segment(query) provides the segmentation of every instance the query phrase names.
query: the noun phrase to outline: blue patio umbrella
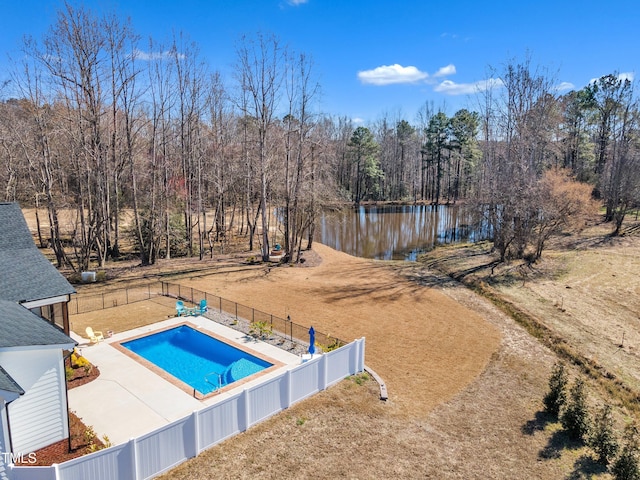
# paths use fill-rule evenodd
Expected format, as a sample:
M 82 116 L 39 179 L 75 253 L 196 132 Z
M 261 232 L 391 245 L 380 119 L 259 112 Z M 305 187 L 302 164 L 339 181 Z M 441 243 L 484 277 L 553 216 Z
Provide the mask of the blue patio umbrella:
M 308 351 L 312 356 L 315 352 L 315 331 L 313 327 L 311 326 L 309 330 L 310 340 L 310 344 L 308 350 Z

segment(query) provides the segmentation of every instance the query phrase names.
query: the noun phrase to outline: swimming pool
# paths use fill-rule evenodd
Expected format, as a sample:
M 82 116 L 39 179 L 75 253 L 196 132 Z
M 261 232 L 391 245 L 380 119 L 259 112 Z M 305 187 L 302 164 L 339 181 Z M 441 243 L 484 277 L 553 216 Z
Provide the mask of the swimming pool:
M 246 352 L 198 331 L 185 324 L 174 328 L 122 343 L 123 347 L 145 359 L 203 394 L 207 394 L 217 389 L 259 372 L 274 365 Z

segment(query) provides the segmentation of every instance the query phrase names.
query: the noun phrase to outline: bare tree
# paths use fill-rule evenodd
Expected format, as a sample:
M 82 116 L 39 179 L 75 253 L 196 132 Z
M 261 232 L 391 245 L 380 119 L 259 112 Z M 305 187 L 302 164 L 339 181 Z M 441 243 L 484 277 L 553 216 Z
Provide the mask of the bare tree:
M 171 146 L 173 142 L 173 133 L 171 128 L 175 99 L 174 77 L 175 63 L 172 59 L 175 52 L 167 50 L 160 44 L 157 45 L 150 41 L 148 53 L 143 55 L 148 58 L 148 79 L 149 103 L 148 111 L 149 123 L 146 137 L 148 144 L 147 149 L 149 161 L 147 192 L 137 227 L 139 227 L 138 238 L 139 247 L 146 252 L 140 254 L 151 263 L 155 263 L 155 259 L 164 249 L 164 257 L 169 260 L 172 256 L 173 242 L 175 236 L 172 226 L 172 217 L 176 183 L 171 155 Z
M 200 220 L 200 216 L 204 210 L 202 186 L 203 137 L 202 120 L 206 107 L 204 103 L 206 89 L 203 80 L 207 78 L 205 66 L 198 58 L 198 50 L 196 45 L 187 41 L 182 33 L 173 43 L 171 51 L 175 64 L 177 96 L 177 153 L 181 167 L 181 182 L 184 188 L 182 197 L 183 205 L 185 233 L 185 241 L 187 245 L 188 254 L 192 256 L 194 252 L 193 241 L 193 229 L 198 228 L 199 254 L 202 258 L 202 245 L 204 232 Z
M 396 143 L 395 148 L 395 157 L 398 164 L 394 181 L 395 199 L 400 200 L 404 199 L 412 192 L 408 185 L 414 183 L 409 180 L 413 171 L 410 167 L 413 161 L 419 159 L 419 154 L 418 139 L 416 135 L 416 130 L 407 120 L 401 120 L 396 123 L 395 134 Z
M 109 64 L 110 94 L 110 117 L 109 167 L 112 188 L 107 191 L 107 200 L 104 206 L 104 215 L 107 220 L 104 231 L 104 255 L 116 259 L 120 254 L 120 219 L 122 212 L 123 189 L 128 182 L 124 181 L 125 169 L 129 168 L 129 174 L 136 231 L 140 232 L 138 173 L 134 160 L 138 141 L 139 123 L 136 113 L 140 95 L 136 82 L 140 72 L 135 63 L 135 55 L 138 39 L 129 23 L 121 24 L 115 16 L 107 16 L 103 22 L 103 30 L 106 37 L 106 46 Z M 143 256 L 142 263 L 147 265 L 148 259 Z
M 49 223 L 48 243 L 55 255 L 58 267 L 71 265 L 66 255 L 62 239 L 59 217 L 59 208 L 65 206 L 65 200 L 61 186 L 64 182 L 64 174 L 56 155 L 56 118 L 49 99 L 44 95 L 42 71 L 38 63 L 32 61 L 28 55 L 23 58 L 22 71 L 15 75 L 15 84 L 24 99 L 21 103 L 26 123 L 17 122 L 15 116 L 1 116 L 13 122 L 12 134 L 21 146 L 21 155 L 28 160 L 29 170 L 28 178 L 33 186 L 33 194 L 35 198 L 39 243 L 43 245 L 38 208 L 42 198 L 46 206 Z
M 108 218 L 106 214 L 109 196 L 109 179 L 105 131 L 102 120 L 105 112 L 105 40 L 99 20 L 88 11 L 65 3 L 64 9 L 59 11 L 57 21 L 49 33 L 45 36 L 42 49 L 36 48 L 30 52 L 48 71 L 52 82 L 51 87 L 64 103 L 64 109 L 57 110 L 64 115 L 59 124 L 65 131 L 69 148 L 68 154 L 71 160 L 70 181 L 74 186 L 74 205 L 76 217 L 73 239 L 73 244 L 77 268 L 84 270 L 88 268 L 92 252 L 96 249 L 98 258 L 102 263 L 105 258 L 106 237 Z
M 486 216 L 493 231 L 494 248 L 498 250 L 502 261 L 511 258 L 521 258 L 532 239 L 539 207 L 536 202 L 536 186 L 541 174 L 548 166 L 548 144 L 546 140 L 553 130 L 550 126 L 554 106 L 553 81 L 543 72 L 532 69 L 530 59 L 520 63 L 508 63 L 501 78 L 503 94 L 495 98 L 490 90 L 487 94 L 488 101 L 485 112 L 485 145 L 481 180 L 483 185 L 477 190 L 477 210 Z
M 596 112 L 596 166 L 597 182 L 596 195 L 604 199 L 606 208 L 605 221 L 615 221 L 614 235 L 619 234 L 626 212 L 637 204 L 640 181 L 638 150 L 638 134 L 639 130 L 637 101 L 633 95 L 633 85 L 630 80 L 611 73 L 586 86 L 585 91 L 591 101 L 590 105 Z
M 233 143 L 237 122 L 233 115 L 229 96 L 223 83 L 220 74 L 216 72 L 211 80 L 209 89 L 210 135 L 210 156 L 212 160 L 211 175 L 213 202 L 215 209 L 213 224 L 207 233 L 211 257 L 213 253 L 213 242 L 220 242 L 222 250 L 227 239 L 228 230 L 232 227 L 235 209 L 238 198 L 237 193 L 241 186 L 240 159 L 234 162 L 233 154 Z M 232 206 L 231 218 L 227 219 L 227 206 Z
M 313 222 L 315 213 L 314 208 L 305 208 L 305 204 L 313 195 L 309 183 L 313 178 L 313 171 L 309 172 L 309 167 L 314 168 L 309 163 L 309 156 L 314 154 L 311 133 L 314 126 L 311 112 L 312 102 L 318 91 L 318 84 L 313 81 L 311 61 L 306 55 L 302 54 L 298 56 L 290 56 L 285 80 L 289 109 L 284 123 L 285 133 L 285 166 L 284 170 L 285 188 L 283 216 L 285 247 L 286 257 L 292 262 L 296 262 L 300 259 L 301 244 L 304 232 Z M 307 199 L 302 198 L 306 193 Z
M 268 181 L 276 140 L 273 132 L 283 79 L 283 50 L 276 38 L 272 36 L 266 37 L 260 34 L 255 39 L 243 38 L 237 48 L 238 65 L 237 70 L 237 80 L 241 93 L 240 109 L 245 118 L 251 122 L 255 128 L 255 137 L 251 138 L 257 159 L 257 166 L 259 178 L 259 212 L 261 216 L 262 235 L 261 250 L 263 260 L 267 261 L 270 253 L 269 242 L 269 231 L 267 215 L 269 186 Z M 252 131 L 247 129 L 247 134 Z

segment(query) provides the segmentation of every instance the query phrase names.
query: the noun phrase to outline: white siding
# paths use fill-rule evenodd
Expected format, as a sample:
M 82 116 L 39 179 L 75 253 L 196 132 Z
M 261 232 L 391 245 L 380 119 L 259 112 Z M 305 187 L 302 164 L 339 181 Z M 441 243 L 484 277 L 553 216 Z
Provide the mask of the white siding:
M 0 453 L 9 452 L 9 448 L 8 435 L 6 428 L 6 411 L 4 407 L 4 401 L 0 396 Z M 0 480 L 6 480 L 10 474 L 7 471 L 6 465 L 4 461 L 4 455 L 0 455 Z
M 0 352 L 0 360 L 4 368 L 22 387 L 26 393 L 8 405 L 8 410 L 13 452 L 27 454 L 68 437 L 67 408 L 62 353 L 60 349 L 48 349 L 50 350 L 6 351 Z

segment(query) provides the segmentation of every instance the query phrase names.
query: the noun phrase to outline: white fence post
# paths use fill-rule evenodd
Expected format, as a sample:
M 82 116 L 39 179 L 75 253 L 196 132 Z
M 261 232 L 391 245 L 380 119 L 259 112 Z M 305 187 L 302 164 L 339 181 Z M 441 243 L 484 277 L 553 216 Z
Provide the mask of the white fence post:
M 192 416 L 193 414 L 194 420 L 194 431 L 195 439 L 194 443 L 195 447 L 195 451 L 193 456 L 196 457 L 200 452 L 200 417 L 198 413 L 198 411 L 193 411 Z
M 242 431 L 246 431 L 250 425 L 250 405 L 249 394 L 248 389 L 244 389 L 242 394 L 243 399 L 242 403 L 244 410 L 244 415 L 243 417 L 244 423 Z
M 128 443 L 130 451 L 131 464 L 132 472 L 132 477 L 131 475 L 132 480 L 138 480 L 138 463 L 137 454 L 136 439 L 132 437 Z
M 287 370 L 285 374 L 285 391 L 286 399 L 285 397 L 286 404 L 285 408 L 289 408 L 291 405 L 292 399 L 291 401 L 292 393 L 292 379 L 291 370 Z
M 325 390 L 327 388 L 328 380 L 328 372 L 329 364 L 328 366 L 329 356 L 327 355 L 322 355 L 320 365 L 320 370 L 319 374 L 321 383 L 321 390 Z

